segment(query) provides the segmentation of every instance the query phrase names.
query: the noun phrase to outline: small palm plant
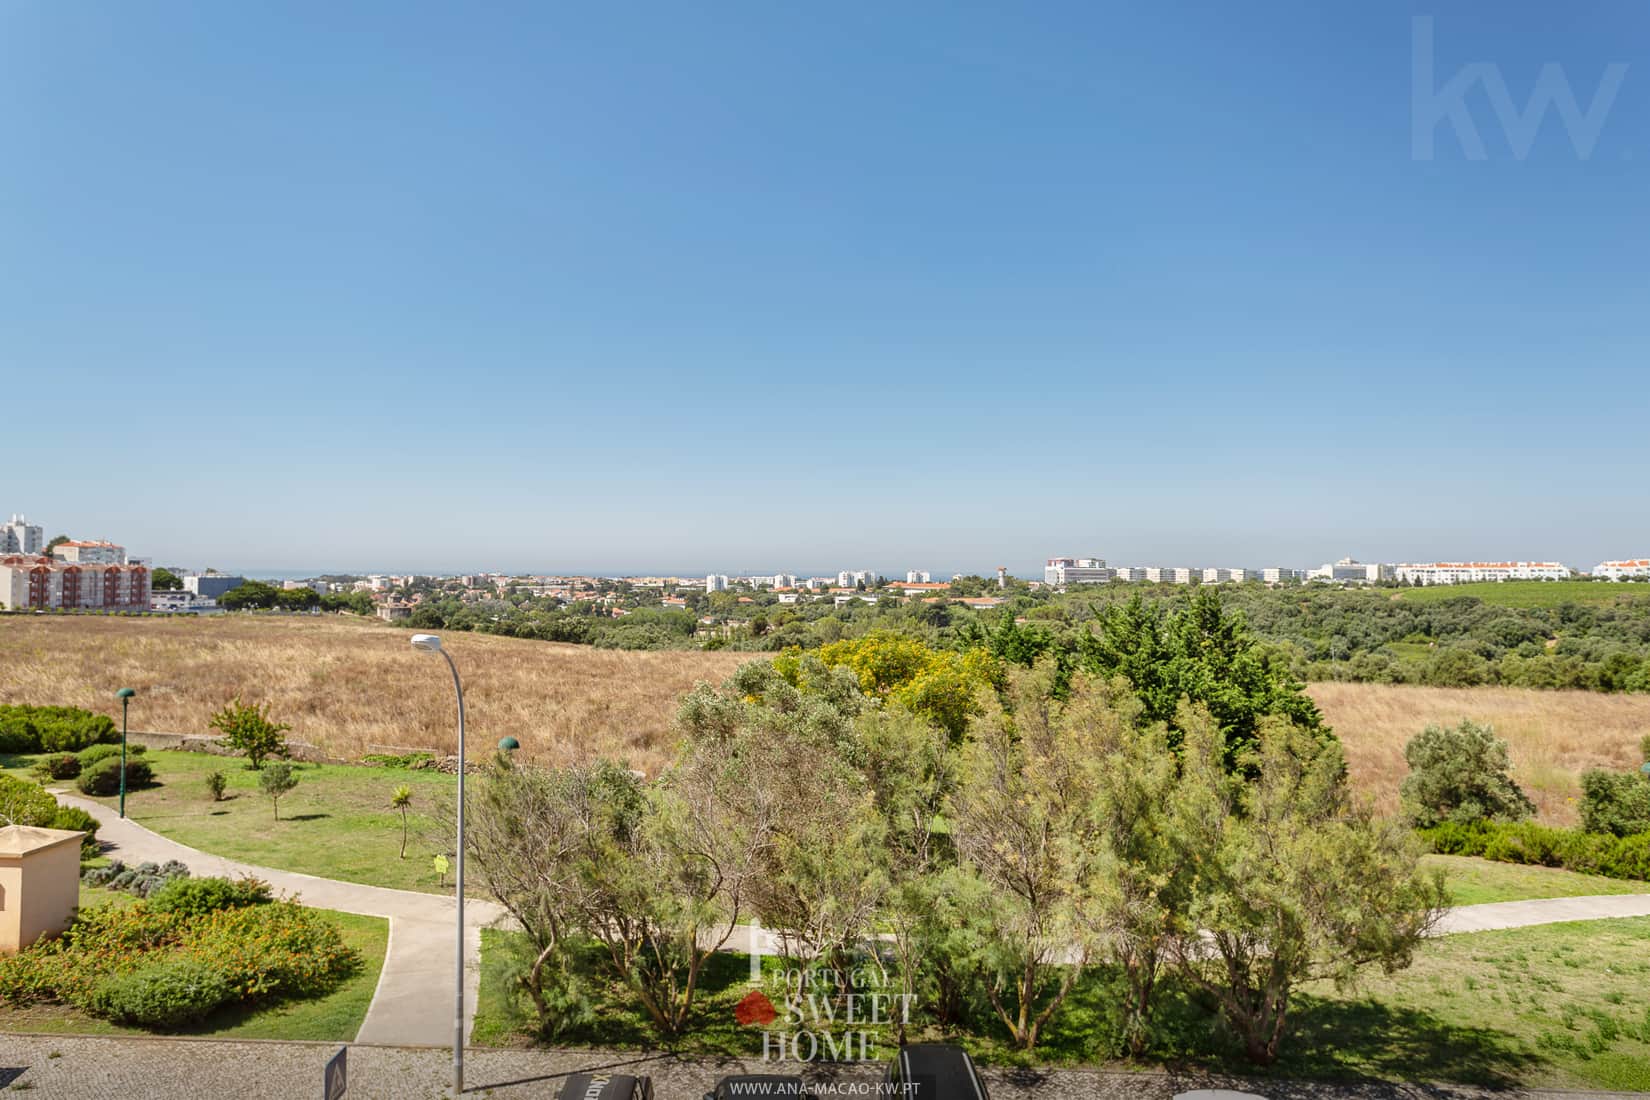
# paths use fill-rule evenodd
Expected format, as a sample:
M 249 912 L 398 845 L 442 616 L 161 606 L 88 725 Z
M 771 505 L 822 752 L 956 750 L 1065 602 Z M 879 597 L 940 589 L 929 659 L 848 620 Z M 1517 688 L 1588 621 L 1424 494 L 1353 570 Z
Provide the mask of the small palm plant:
M 400 810 L 402 821 L 402 836 L 400 858 L 405 859 L 405 851 L 407 840 L 408 821 L 407 816 L 412 800 L 412 793 L 410 787 L 406 785 L 400 785 L 392 793 L 391 807 Z

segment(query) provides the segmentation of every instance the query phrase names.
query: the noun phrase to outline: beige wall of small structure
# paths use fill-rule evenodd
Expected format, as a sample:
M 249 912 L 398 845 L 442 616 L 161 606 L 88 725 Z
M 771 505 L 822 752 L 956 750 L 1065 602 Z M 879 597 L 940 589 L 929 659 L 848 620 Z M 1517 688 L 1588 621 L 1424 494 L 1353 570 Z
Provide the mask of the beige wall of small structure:
M 12 825 L 0 829 L 0 953 L 12 953 L 32 944 L 43 936 L 56 934 L 67 928 L 78 904 L 81 832 Z

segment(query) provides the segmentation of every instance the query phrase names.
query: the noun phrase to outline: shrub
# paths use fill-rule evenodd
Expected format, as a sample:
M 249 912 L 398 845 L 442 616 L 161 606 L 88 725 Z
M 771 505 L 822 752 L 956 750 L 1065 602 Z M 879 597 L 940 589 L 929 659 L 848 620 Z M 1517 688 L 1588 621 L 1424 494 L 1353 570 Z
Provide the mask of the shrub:
M 149 861 L 130 868 L 119 860 L 114 860 L 104 867 L 91 869 L 83 874 L 82 881 L 88 884 L 131 893 L 141 897 L 146 897 L 165 886 L 170 880 L 188 877 L 190 873 L 187 867 L 179 861 L 169 861 L 161 866 Z
M 207 963 L 188 957 L 161 958 L 130 972 L 113 975 L 96 988 L 91 998 L 91 1009 L 97 1014 L 122 1023 L 167 1030 L 198 1022 L 237 997 L 237 992 L 225 975 Z
M 170 879 L 148 896 L 149 905 L 157 911 L 177 913 L 186 917 L 196 917 L 221 910 L 268 903 L 272 897 L 270 886 L 261 880 L 249 877 L 232 880 L 224 877 L 178 877 Z
M 1481 857 L 1504 862 L 1559 867 L 1578 872 L 1631 880 L 1650 880 L 1650 832 L 1626 837 L 1547 827 L 1530 822 L 1500 823 L 1480 821 L 1470 823 L 1448 822 L 1418 833 L 1438 853 Z
M 36 762 L 32 770 L 35 775 L 43 781 L 73 779 L 80 774 L 83 765 L 75 754 L 62 754 L 44 758 Z
M 90 795 L 109 795 L 117 793 L 120 788 L 121 766 L 119 759 L 107 759 L 81 773 L 76 785 L 82 793 Z M 125 766 L 125 778 L 127 790 L 148 785 L 153 780 L 153 770 L 145 760 L 129 758 Z
M 364 765 L 406 769 L 411 770 L 423 770 L 435 767 L 435 754 L 427 751 L 413 751 L 405 754 L 369 753 L 362 756 L 361 761 Z
M 179 943 L 184 954 L 208 962 L 248 996 L 276 993 L 287 996 L 307 996 L 328 991 L 360 964 L 359 954 L 344 943 L 336 925 L 292 901 L 276 901 L 265 904 L 220 910 L 189 922 Z
M 83 769 L 103 760 L 121 755 L 121 745 L 116 744 L 99 744 L 79 751 L 76 755 Z M 128 742 L 127 753 L 128 758 L 144 754 L 148 750 L 145 745 Z
M 6 705 L 0 707 L 0 753 L 74 752 L 96 743 L 118 740 L 118 733 L 111 718 L 72 707 L 43 706 L 39 707 Z
M 83 859 L 95 858 L 99 851 L 96 839 L 99 823 L 90 813 L 77 807 L 59 806 L 50 827 L 55 829 L 76 830 L 85 833 L 81 845 Z
M 1534 804 L 1509 775 L 1510 765 L 1506 742 L 1494 737 L 1492 728 L 1465 720 L 1454 729 L 1430 725 L 1405 746 L 1405 757 L 1411 772 L 1401 786 L 1401 801 L 1406 816 L 1418 827 L 1427 828 L 1449 821 L 1519 821 L 1534 813 Z
M 213 802 L 222 800 L 227 786 L 226 776 L 220 771 L 211 771 L 205 777 L 205 784 Z
M 42 827 L 50 827 L 58 812 L 58 805 L 53 797 L 37 785 L 11 776 L 0 775 L 0 826 L 12 824 Z
M 1650 831 L 1650 780 L 1640 774 L 1615 772 L 1591 768 L 1580 776 L 1583 795 L 1581 814 L 1583 829 L 1590 833 L 1606 833 L 1622 837 Z
M 209 721 L 210 726 L 223 734 L 223 742 L 226 747 L 247 757 L 251 768 L 260 769 L 268 756 L 287 757 L 289 753 L 284 734 L 290 727 L 275 722 L 270 718 L 266 706 L 259 704 L 245 704 L 236 699 L 214 714 Z

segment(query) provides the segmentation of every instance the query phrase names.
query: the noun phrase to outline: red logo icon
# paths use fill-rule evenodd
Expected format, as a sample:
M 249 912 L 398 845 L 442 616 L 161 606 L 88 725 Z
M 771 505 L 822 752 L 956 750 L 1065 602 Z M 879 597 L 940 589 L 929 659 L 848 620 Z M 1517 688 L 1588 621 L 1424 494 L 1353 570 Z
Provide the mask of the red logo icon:
M 778 1014 L 769 998 L 759 990 L 752 990 L 736 1006 L 734 1010 L 735 1017 L 739 1024 L 746 1026 L 765 1026 L 771 1023 L 777 1018 Z

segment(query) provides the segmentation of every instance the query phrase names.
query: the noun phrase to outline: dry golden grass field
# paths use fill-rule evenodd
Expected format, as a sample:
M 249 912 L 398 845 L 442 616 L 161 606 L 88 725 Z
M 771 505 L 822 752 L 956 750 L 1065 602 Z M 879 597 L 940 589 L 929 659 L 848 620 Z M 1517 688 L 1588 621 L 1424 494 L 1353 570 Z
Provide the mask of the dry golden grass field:
M 209 715 L 233 697 L 271 703 L 275 716 L 293 727 L 290 735 L 343 758 L 356 757 L 375 744 L 454 751 L 454 695 L 445 661 L 410 647 L 411 629 L 352 617 L 227 615 L 215 617 L 140 618 L 0 616 L 0 703 L 69 704 L 119 717 L 113 693 L 125 685 L 138 691 L 131 708 L 132 730 L 210 734 Z M 607 755 L 651 771 L 670 754 L 675 701 L 699 680 L 719 681 L 741 662 L 741 655 L 715 652 L 623 652 L 451 631 L 444 638 L 464 679 L 469 753 L 486 754 L 505 735 L 517 736 L 530 758 L 553 760 L 592 754 Z
M 1345 746 L 1354 783 L 1361 792 L 1373 795 L 1379 809 L 1397 810 L 1399 786 L 1407 772 L 1402 749 L 1409 738 L 1429 724 L 1456 724 L 1466 718 L 1492 724 L 1498 736 L 1508 741 L 1514 777 L 1538 805 L 1539 819 L 1547 824 L 1570 826 L 1578 821 L 1579 773 L 1594 766 L 1627 771 L 1639 765 L 1639 739 L 1650 730 L 1650 695 L 1611 695 L 1578 691 L 1558 692 L 1508 688 L 1457 688 L 1316 682 L 1308 688 Z
M 229 616 L 198 619 L 0 616 L 0 702 L 69 704 L 118 715 L 112 693 L 121 686 L 134 686 L 133 729 L 207 734 L 209 714 L 233 697 L 269 702 L 297 737 L 347 759 L 382 744 L 453 750 L 452 687 L 443 661 L 411 650 L 408 629 L 349 617 Z M 699 680 L 718 681 L 751 655 L 719 652 L 624 652 L 453 632 L 446 637 L 465 680 L 472 753 L 485 753 L 506 733 L 521 740 L 529 756 L 546 761 L 605 754 L 652 772 L 671 755 L 674 703 Z M 1355 784 L 1384 810 L 1396 810 L 1405 741 L 1430 722 L 1489 721 L 1510 745 L 1516 774 L 1549 824 L 1574 824 L 1579 772 L 1592 766 L 1634 768 L 1639 737 L 1650 730 L 1650 697 L 1490 688 L 1463 689 L 1324 683 L 1309 688 L 1345 744 Z

